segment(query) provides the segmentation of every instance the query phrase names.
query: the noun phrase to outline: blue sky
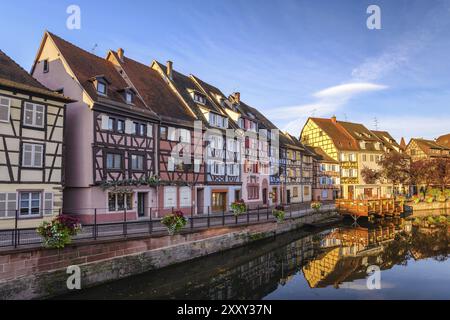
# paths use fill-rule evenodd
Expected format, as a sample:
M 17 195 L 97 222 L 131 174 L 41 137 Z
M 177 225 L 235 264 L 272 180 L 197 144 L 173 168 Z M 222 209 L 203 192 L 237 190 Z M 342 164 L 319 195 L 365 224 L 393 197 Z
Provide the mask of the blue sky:
M 1 48 L 26 69 L 30 69 L 44 31 L 49 30 L 87 50 L 95 49 L 96 55 L 105 56 L 108 49 L 124 48 L 126 55 L 142 62 L 173 60 L 175 69 L 187 74 L 192 73 L 222 89 L 227 94 L 238 90 L 245 102 L 261 110 L 281 128 L 297 135 L 308 116 L 329 117 L 335 114 L 339 119 L 363 123 L 374 130 L 376 117 L 379 130 L 389 130 L 398 140 L 401 136 L 433 138 L 450 132 L 450 1 L 411 0 L 375 1 L 354 0 L 326 1 L 199 0 L 165 1 L 22 1 L 18 0 L 2 3 L 2 12 L 8 12 L 0 21 Z M 369 30 L 366 26 L 367 8 L 371 3 L 381 7 L 381 30 Z M 75 4 L 81 7 L 81 30 L 66 29 L 67 6 Z

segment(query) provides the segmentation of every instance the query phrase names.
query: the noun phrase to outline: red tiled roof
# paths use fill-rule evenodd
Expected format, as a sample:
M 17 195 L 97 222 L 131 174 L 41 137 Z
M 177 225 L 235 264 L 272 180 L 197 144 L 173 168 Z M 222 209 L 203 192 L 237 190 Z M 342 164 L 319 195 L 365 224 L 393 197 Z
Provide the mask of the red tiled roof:
M 156 113 L 162 120 L 171 121 L 179 121 L 179 120 L 188 122 L 187 125 L 193 125 L 193 123 L 196 119 L 192 114 L 182 103 L 178 97 L 171 90 L 160 76 L 157 71 L 148 66 L 127 57 L 124 57 L 122 62 L 118 57 L 117 52 L 111 51 L 129 79 L 143 99 L 147 107 Z
M 313 122 L 327 134 L 332 140 L 335 146 L 339 150 L 344 150 L 355 151 L 360 150 L 356 142 L 356 141 L 338 121 L 335 124 L 331 119 L 319 118 L 310 118 Z
M 450 148 L 450 134 L 445 134 L 447 135 L 443 135 L 437 138 L 436 141 L 437 143 L 443 146 Z
M 49 32 L 48 34 L 54 42 L 61 54 L 68 64 L 78 80 L 90 97 L 96 102 L 105 103 L 111 102 L 118 104 L 126 110 L 134 109 L 152 116 L 156 116 L 152 111 L 148 109 L 142 101 L 137 96 L 134 100 L 134 106 L 132 107 L 126 104 L 122 91 L 129 86 L 116 69 L 113 63 L 86 51 Z M 99 76 L 103 76 L 109 82 L 108 89 L 108 93 L 107 97 L 102 96 L 97 94 L 97 91 L 93 84 L 92 79 Z
M 44 95 L 50 97 L 68 102 L 71 102 L 66 97 L 47 88 L 35 79 L 6 54 L 0 50 L 0 84 L 8 87 L 22 90 Z

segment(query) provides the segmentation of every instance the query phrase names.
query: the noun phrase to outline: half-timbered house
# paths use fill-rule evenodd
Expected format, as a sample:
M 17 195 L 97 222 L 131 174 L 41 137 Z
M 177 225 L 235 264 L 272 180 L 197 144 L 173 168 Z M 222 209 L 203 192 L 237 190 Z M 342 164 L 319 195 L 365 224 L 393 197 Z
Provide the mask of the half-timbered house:
M 61 90 L 67 96 L 78 102 L 67 104 L 66 167 L 66 188 L 64 192 L 64 213 L 78 214 L 83 221 L 102 220 L 136 219 L 146 217 L 152 214 L 150 208 L 157 207 L 158 203 L 154 179 L 158 172 L 155 162 L 155 142 L 158 136 L 159 117 L 146 104 L 138 92 L 120 75 L 114 63 L 86 51 L 46 31 L 32 70 L 34 77 L 53 90 Z
M 124 56 L 124 50 L 120 49 L 115 52 L 110 50 L 107 59 L 113 63 L 123 78 L 136 92 L 145 104 L 159 116 L 159 127 L 156 133 L 157 139 L 157 158 L 158 176 L 159 182 L 157 187 L 158 203 L 157 214 L 162 215 L 173 210 L 180 210 L 188 214 L 193 213 L 204 214 L 204 192 L 205 168 L 202 158 L 204 144 L 201 136 L 202 128 L 195 132 L 197 117 L 190 107 L 167 86 L 170 76 L 171 62 L 168 62 L 168 73 L 164 74 L 159 70 L 146 65 Z
M 50 90 L 37 81 L 5 54 L 0 50 L 0 228 L 13 228 L 17 217 L 19 227 L 36 227 L 43 219 L 48 220 L 54 217 L 61 209 L 63 196 L 63 145 L 65 104 L 72 101 L 60 94 Z
M 227 133 L 227 129 L 236 129 L 236 128 L 225 112 L 218 105 L 217 101 L 206 92 L 211 86 L 205 87 L 206 83 L 192 76 L 187 76 L 174 70 L 171 61 L 166 66 L 154 60 L 152 64 L 152 68 L 157 71 L 166 82 L 168 87 L 183 101 L 184 105 L 190 109 L 202 123 L 202 127 L 206 130 L 204 134 L 205 146 L 203 156 L 203 161 L 205 165 L 205 187 L 197 187 L 197 197 L 199 200 L 196 207 L 204 213 L 208 210 L 214 213 L 227 211 L 232 202 L 241 196 L 241 176 L 239 168 L 240 154 L 240 145 L 237 139 L 230 139 Z

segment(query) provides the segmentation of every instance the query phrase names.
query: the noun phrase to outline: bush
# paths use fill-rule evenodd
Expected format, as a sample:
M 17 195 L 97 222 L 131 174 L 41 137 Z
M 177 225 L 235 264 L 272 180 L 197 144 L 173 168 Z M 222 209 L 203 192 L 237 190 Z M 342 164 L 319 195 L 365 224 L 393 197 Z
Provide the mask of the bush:
M 231 208 L 235 216 L 239 216 L 240 214 L 245 213 L 247 209 L 245 204 L 243 200 L 242 199 L 236 201 L 231 204 Z
M 419 196 L 415 195 L 413 196 L 411 197 L 413 198 L 411 198 L 414 203 L 417 204 L 421 201 Z
M 434 201 L 434 197 L 430 195 L 427 195 L 425 198 L 425 202 L 430 203 L 432 203 Z
M 273 216 L 278 220 L 276 221 L 280 223 L 284 220 L 285 216 L 285 212 L 283 207 L 281 206 L 277 206 L 276 208 L 272 210 L 272 211 Z
M 322 203 L 317 201 L 313 201 L 311 204 L 311 208 L 315 210 L 315 211 L 319 211 L 322 206 Z
M 445 202 L 446 200 L 446 196 L 443 194 L 442 194 L 436 199 L 440 202 Z
M 162 218 L 161 222 L 168 230 L 169 235 L 173 235 L 177 232 L 178 232 L 187 224 L 187 220 L 184 216 L 182 211 L 177 211 L 172 214 L 170 214 Z
M 76 218 L 65 215 L 62 215 L 57 217 L 50 222 L 45 221 L 37 228 L 37 232 L 43 239 L 43 246 L 50 248 L 64 248 L 67 244 L 71 243 L 71 237 L 74 236 L 81 230 L 81 226 L 79 222 Z

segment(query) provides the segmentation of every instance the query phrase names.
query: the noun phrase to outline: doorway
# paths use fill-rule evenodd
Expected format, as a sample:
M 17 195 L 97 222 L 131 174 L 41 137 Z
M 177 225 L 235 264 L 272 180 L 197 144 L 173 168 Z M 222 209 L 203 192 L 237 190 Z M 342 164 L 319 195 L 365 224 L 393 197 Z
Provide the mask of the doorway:
M 145 216 L 146 203 L 147 193 L 139 192 L 138 192 L 137 197 L 138 195 L 137 204 L 137 208 L 138 218 L 146 217 Z
M 203 188 L 201 189 L 197 189 L 197 195 L 196 199 L 197 209 L 197 214 L 203 214 L 204 212 L 204 190 Z
M 227 193 L 226 191 L 222 191 L 216 192 L 212 191 L 211 204 L 212 209 L 211 207 L 213 213 L 221 213 L 226 211 L 226 203 Z
M 235 198 L 234 196 L 235 201 L 241 200 L 241 190 L 235 190 Z
M 287 204 L 290 204 L 291 202 L 291 194 L 290 190 L 287 190 Z
M 348 186 L 348 199 L 354 199 L 354 186 Z
M 267 188 L 263 188 L 262 193 L 263 201 L 263 205 L 266 205 L 267 203 Z
M 275 204 L 279 203 L 278 202 L 278 197 L 277 188 L 275 187 L 273 188 L 272 189 L 272 202 Z

